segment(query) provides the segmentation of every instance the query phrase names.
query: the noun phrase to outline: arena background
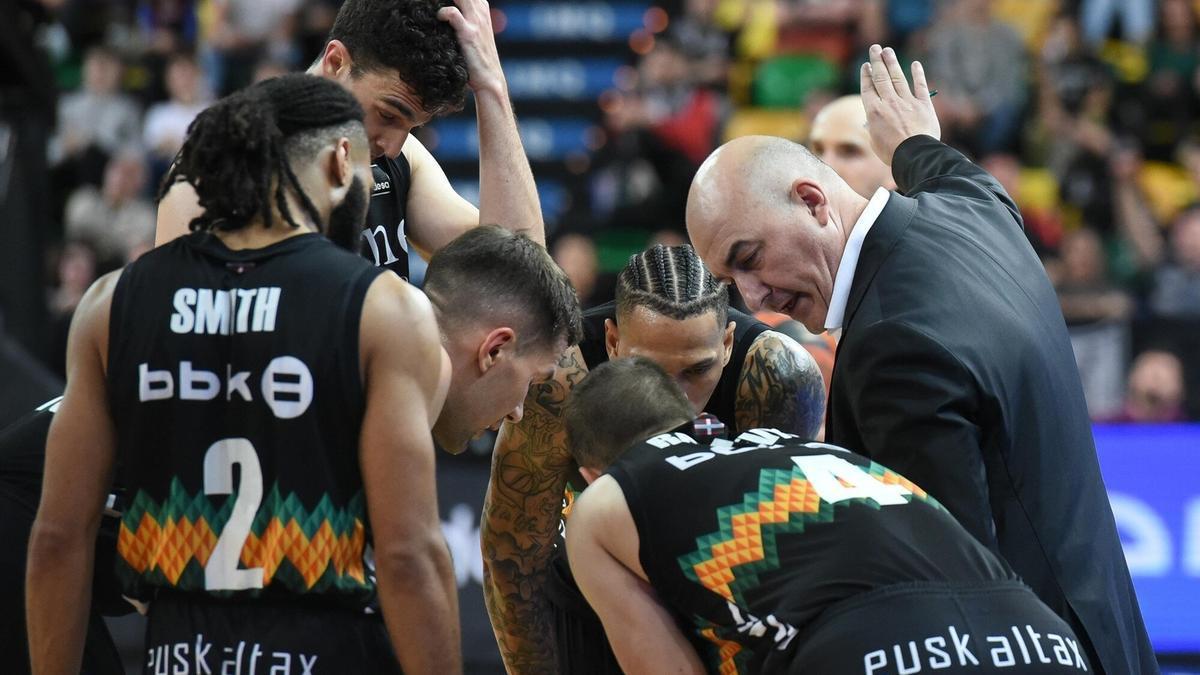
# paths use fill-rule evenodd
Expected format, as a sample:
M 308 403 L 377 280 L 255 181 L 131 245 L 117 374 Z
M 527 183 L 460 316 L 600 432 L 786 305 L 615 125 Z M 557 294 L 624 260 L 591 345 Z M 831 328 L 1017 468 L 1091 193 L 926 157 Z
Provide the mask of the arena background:
M 879 41 L 925 63 L 947 140 L 971 154 L 1002 181 L 1023 210 L 1029 237 L 1060 293 L 1093 419 L 1100 459 L 1150 635 L 1165 667 L 1200 673 L 1200 314 L 1200 210 L 1191 209 L 1200 192 L 1200 2 L 1184 0 L 694 0 L 660 3 L 628 2 L 493 2 L 493 19 L 524 142 L 537 180 L 555 258 L 570 273 L 586 306 L 611 298 L 614 271 L 647 242 L 683 239 L 683 205 L 694 168 L 720 141 L 760 132 L 804 140 L 812 114 L 835 95 L 854 92 L 866 45 Z M 208 102 L 257 78 L 303 68 L 318 53 L 338 5 L 334 0 L 0 0 L 0 363 L 0 425 L 60 391 L 67 324 L 80 295 L 97 275 L 133 259 L 153 243 L 153 190 L 191 117 Z M 459 580 L 467 672 L 502 672 L 480 595 L 479 512 L 487 479 L 489 439 L 464 456 L 439 459 L 439 497 Z M 464 111 L 418 132 L 464 196 L 478 195 L 475 117 L 469 103 Z M 139 661 L 139 618 L 113 622 L 133 669 Z

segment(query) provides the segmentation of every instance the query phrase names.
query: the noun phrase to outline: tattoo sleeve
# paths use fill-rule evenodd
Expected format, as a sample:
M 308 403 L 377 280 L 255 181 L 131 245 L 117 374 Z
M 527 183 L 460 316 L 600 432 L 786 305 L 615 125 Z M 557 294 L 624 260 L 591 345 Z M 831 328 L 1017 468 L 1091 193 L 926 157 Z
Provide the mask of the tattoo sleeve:
M 824 421 L 825 395 L 823 380 L 818 366 L 808 352 L 793 339 L 775 331 L 765 331 L 755 340 L 746 356 L 739 381 L 735 409 L 735 421 L 739 429 L 770 427 L 796 434 L 806 439 L 816 438 Z
M 494 453 L 490 482 L 483 509 L 481 539 L 484 568 L 483 590 L 487 609 L 506 668 L 510 673 L 533 674 L 557 672 L 557 659 L 553 616 L 544 589 L 560 524 L 564 488 L 574 464 L 567 447 L 561 409 L 572 387 L 588 372 L 578 348 L 570 348 L 560 359 L 553 379 L 531 387 L 520 423 L 503 425 Z

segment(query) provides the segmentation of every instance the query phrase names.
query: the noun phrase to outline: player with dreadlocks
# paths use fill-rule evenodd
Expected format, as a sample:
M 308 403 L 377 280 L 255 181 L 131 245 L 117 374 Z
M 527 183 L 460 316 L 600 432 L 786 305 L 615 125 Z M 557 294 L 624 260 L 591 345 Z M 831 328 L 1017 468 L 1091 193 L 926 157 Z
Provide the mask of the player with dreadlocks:
M 126 492 L 114 566 L 124 595 L 149 605 L 145 672 L 398 672 L 455 673 L 461 671 L 455 585 L 437 514 L 431 429 L 447 391 L 450 367 L 429 301 L 405 282 L 338 246 L 357 239 L 369 197 L 370 155 L 361 106 L 346 89 L 321 78 L 293 75 L 266 81 L 222 100 L 196 117 L 171 177 L 192 186 L 204 210 L 186 234 L 93 284 L 75 314 L 68 343 L 68 387 L 48 434 L 43 495 L 28 546 L 27 611 L 33 670 L 38 673 L 78 673 L 87 612 L 96 528 L 114 475 Z M 368 573 L 363 555 L 372 542 L 377 575 Z M 364 610 L 377 597 L 383 616 Z M 394 349 L 395 335 L 406 334 L 405 349 Z
M 584 336 L 578 348 L 566 351 L 553 379 L 531 389 L 520 423 L 504 425 L 497 443 L 482 525 L 485 598 L 505 663 L 513 672 L 620 672 L 604 638 L 602 627 L 570 579 L 559 536 L 564 490 L 569 497 L 586 485 L 569 454 L 562 406 L 572 387 L 584 379 L 589 370 L 614 357 L 644 356 L 660 365 L 684 391 L 695 413 L 709 413 L 698 425 L 714 429 L 722 424 L 736 431 L 758 427 L 774 427 L 812 439 L 821 425 L 824 408 L 824 384 L 811 356 L 793 340 L 729 307 L 727 289 L 712 276 L 690 246 L 656 246 L 632 257 L 619 275 L 615 301 L 584 313 Z

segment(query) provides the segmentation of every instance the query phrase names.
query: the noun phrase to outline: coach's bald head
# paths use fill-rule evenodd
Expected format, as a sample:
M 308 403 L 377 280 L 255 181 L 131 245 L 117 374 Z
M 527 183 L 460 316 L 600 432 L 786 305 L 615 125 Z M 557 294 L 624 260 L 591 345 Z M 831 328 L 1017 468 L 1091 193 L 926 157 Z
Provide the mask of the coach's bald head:
M 702 165 L 692 183 L 687 206 L 687 228 L 696 250 L 716 277 L 734 281 L 752 309 L 766 308 L 792 316 L 814 332 L 823 332 L 836 271 L 850 231 L 867 202 L 830 168 L 801 145 L 777 137 L 749 136 L 733 140 L 717 149 Z

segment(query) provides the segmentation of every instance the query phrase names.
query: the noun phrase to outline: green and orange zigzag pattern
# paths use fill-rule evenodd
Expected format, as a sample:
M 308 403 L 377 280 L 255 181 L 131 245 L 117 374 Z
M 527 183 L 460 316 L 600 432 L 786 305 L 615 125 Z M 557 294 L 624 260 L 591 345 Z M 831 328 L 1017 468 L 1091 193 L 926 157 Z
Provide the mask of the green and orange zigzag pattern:
M 790 469 L 765 469 L 760 472 L 758 490 L 744 495 L 742 503 L 721 507 L 717 511 L 719 531 L 696 538 L 698 549 L 677 559 L 685 576 L 740 607 L 747 608 L 743 593 L 756 587 L 760 575 L 780 568 L 776 539 L 777 535 L 803 532 L 808 524 L 832 522 L 835 518 L 835 505 L 821 499 L 798 466 Z M 719 639 L 711 626 L 701 631 L 701 635 L 718 647 L 721 675 L 732 675 L 744 671 L 744 654 L 737 643 Z M 887 484 L 899 484 L 911 491 L 910 501 L 915 499 L 943 508 L 919 487 L 886 467 L 872 463 L 866 472 Z M 880 508 L 872 499 L 852 499 L 837 503 L 837 507 L 858 503 Z
M 264 588 L 282 588 L 295 593 L 333 593 L 370 594 L 374 589 L 364 572 L 363 553 L 365 542 L 363 494 L 359 492 L 342 508 L 336 508 L 326 494 L 310 512 L 294 493 L 283 496 L 275 484 L 260 505 L 240 554 L 242 568 L 262 567 Z M 190 495 L 177 478 L 172 480 L 167 499 L 160 504 L 140 490 L 123 516 L 118 541 L 117 571 L 125 585 L 144 584 L 186 591 L 204 591 L 204 568 L 233 507 L 237 495 L 229 495 L 218 510 L 204 493 Z

